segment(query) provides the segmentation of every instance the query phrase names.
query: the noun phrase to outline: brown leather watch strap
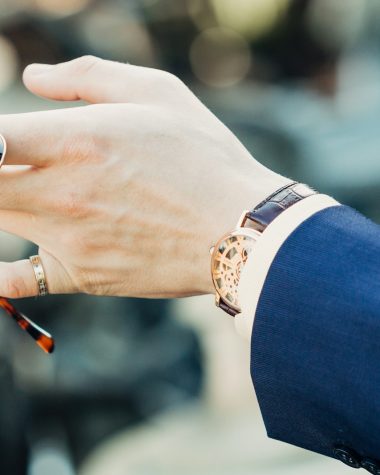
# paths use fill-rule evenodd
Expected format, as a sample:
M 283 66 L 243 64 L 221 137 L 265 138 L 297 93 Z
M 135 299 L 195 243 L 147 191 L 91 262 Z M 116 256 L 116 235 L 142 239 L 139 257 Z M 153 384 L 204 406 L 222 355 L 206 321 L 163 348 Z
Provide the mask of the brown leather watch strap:
M 220 299 L 219 304 L 218 306 L 223 310 L 230 315 L 234 317 L 240 312 L 229 305 L 222 299 Z
M 284 211 L 296 203 L 312 195 L 317 194 L 316 191 L 304 184 L 296 182 L 292 182 L 276 191 L 250 211 L 247 211 L 243 219 L 239 224 L 239 227 L 243 227 L 252 228 L 261 233 L 265 230 L 268 225 Z M 217 305 L 226 312 L 234 317 L 241 312 L 228 303 L 217 289 Z
M 285 210 L 305 198 L 312 195 L 317 194 L 317 192 L 308 186 L 304 184 L 293 182 L 278 190 L 258 205 L 251 211 L 247 212 L 245 219 L 241 225 L 252 228 L 262 233 L 268 225 Z

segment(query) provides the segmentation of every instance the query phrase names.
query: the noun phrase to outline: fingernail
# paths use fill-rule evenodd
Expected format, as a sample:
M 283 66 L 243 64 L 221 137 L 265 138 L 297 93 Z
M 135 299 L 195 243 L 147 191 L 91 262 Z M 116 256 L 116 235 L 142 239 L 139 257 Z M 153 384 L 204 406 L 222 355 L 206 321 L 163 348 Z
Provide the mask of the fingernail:
M 54 67 L 53 65 L 37 63 L 33 63 L 28 66 L 27 67 L 28 72 L 32 74 L 42 74 L 48 72 Z

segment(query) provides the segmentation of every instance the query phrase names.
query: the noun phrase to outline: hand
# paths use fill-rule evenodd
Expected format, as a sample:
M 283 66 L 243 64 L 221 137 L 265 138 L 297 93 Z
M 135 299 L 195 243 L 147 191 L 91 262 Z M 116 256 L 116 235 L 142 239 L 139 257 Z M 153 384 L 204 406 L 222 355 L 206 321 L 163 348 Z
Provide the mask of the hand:
M 243 210 L 250 208 L 288 181 L 256 162 L 237 139 L 190 91 L 177 77 L 163 71 L 106 61 L 91 57 L 84 57 L 57 66 L 31 65 L 24 72 L 24 84 L 33 93 L 55 100 L 84 100 L 92 105 L 51 111 L 0 116 L 0 130 L 7 139 L 6 165 L 1 169 L 0 222 L 3 229 L 38 244 L 50 293 L 67 293 L 82 292 L 101 295 L 160 297 L 182 296 L 212 292 L 209 249 L 220 236 L 233 228 Z M 36 281 L 29 261 L 23 260 L 13 263 L 0 263 L 0 295 L 13 298 L 37 295 Z

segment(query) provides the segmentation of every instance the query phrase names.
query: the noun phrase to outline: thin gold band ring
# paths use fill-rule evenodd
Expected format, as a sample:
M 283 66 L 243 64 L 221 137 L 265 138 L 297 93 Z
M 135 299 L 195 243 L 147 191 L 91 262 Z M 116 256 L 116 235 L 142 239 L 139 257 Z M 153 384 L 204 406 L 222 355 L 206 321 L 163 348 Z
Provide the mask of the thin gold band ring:
M 38 296 L 45 296 L 49 293 L 46 281 L 45 274 L 41 261 L 40 257 L 38 255 L 34 255 L 29 257 L 30 262 L 31 262 L 37 283 L 38 287 Z

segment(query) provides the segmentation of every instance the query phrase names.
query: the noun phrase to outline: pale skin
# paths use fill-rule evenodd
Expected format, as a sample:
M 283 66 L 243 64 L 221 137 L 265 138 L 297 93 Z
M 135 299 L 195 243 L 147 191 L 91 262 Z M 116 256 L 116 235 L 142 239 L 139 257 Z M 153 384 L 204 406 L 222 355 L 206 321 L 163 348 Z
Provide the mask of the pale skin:
M 62 101 L 84 100 L 90 105 L 59 110 L 0 116 L 0 131 L 7 140 L 6 164 L 0 171 L 0 228 L 38 244 L 50 293 L 86 293 L 100 295 L 151 297 L 179 297 L 213 292 L 209 249 L 222 235 L 233 229 L 243 210 L 250 209 L 289 180 L 267 169 L 254 159 L 237 139 L 195 96 L 177 77 L 163 71 L 112 62 L 86 56 L 60 65 L 31 65 L 25 69 L 23 79 L 26 87 L 33 93 L 46 98 Z M 29 260 L 22 260 L 12 263 L 0 263 L 0 295 L 13 298 L 37 295 L 36 280 Z

